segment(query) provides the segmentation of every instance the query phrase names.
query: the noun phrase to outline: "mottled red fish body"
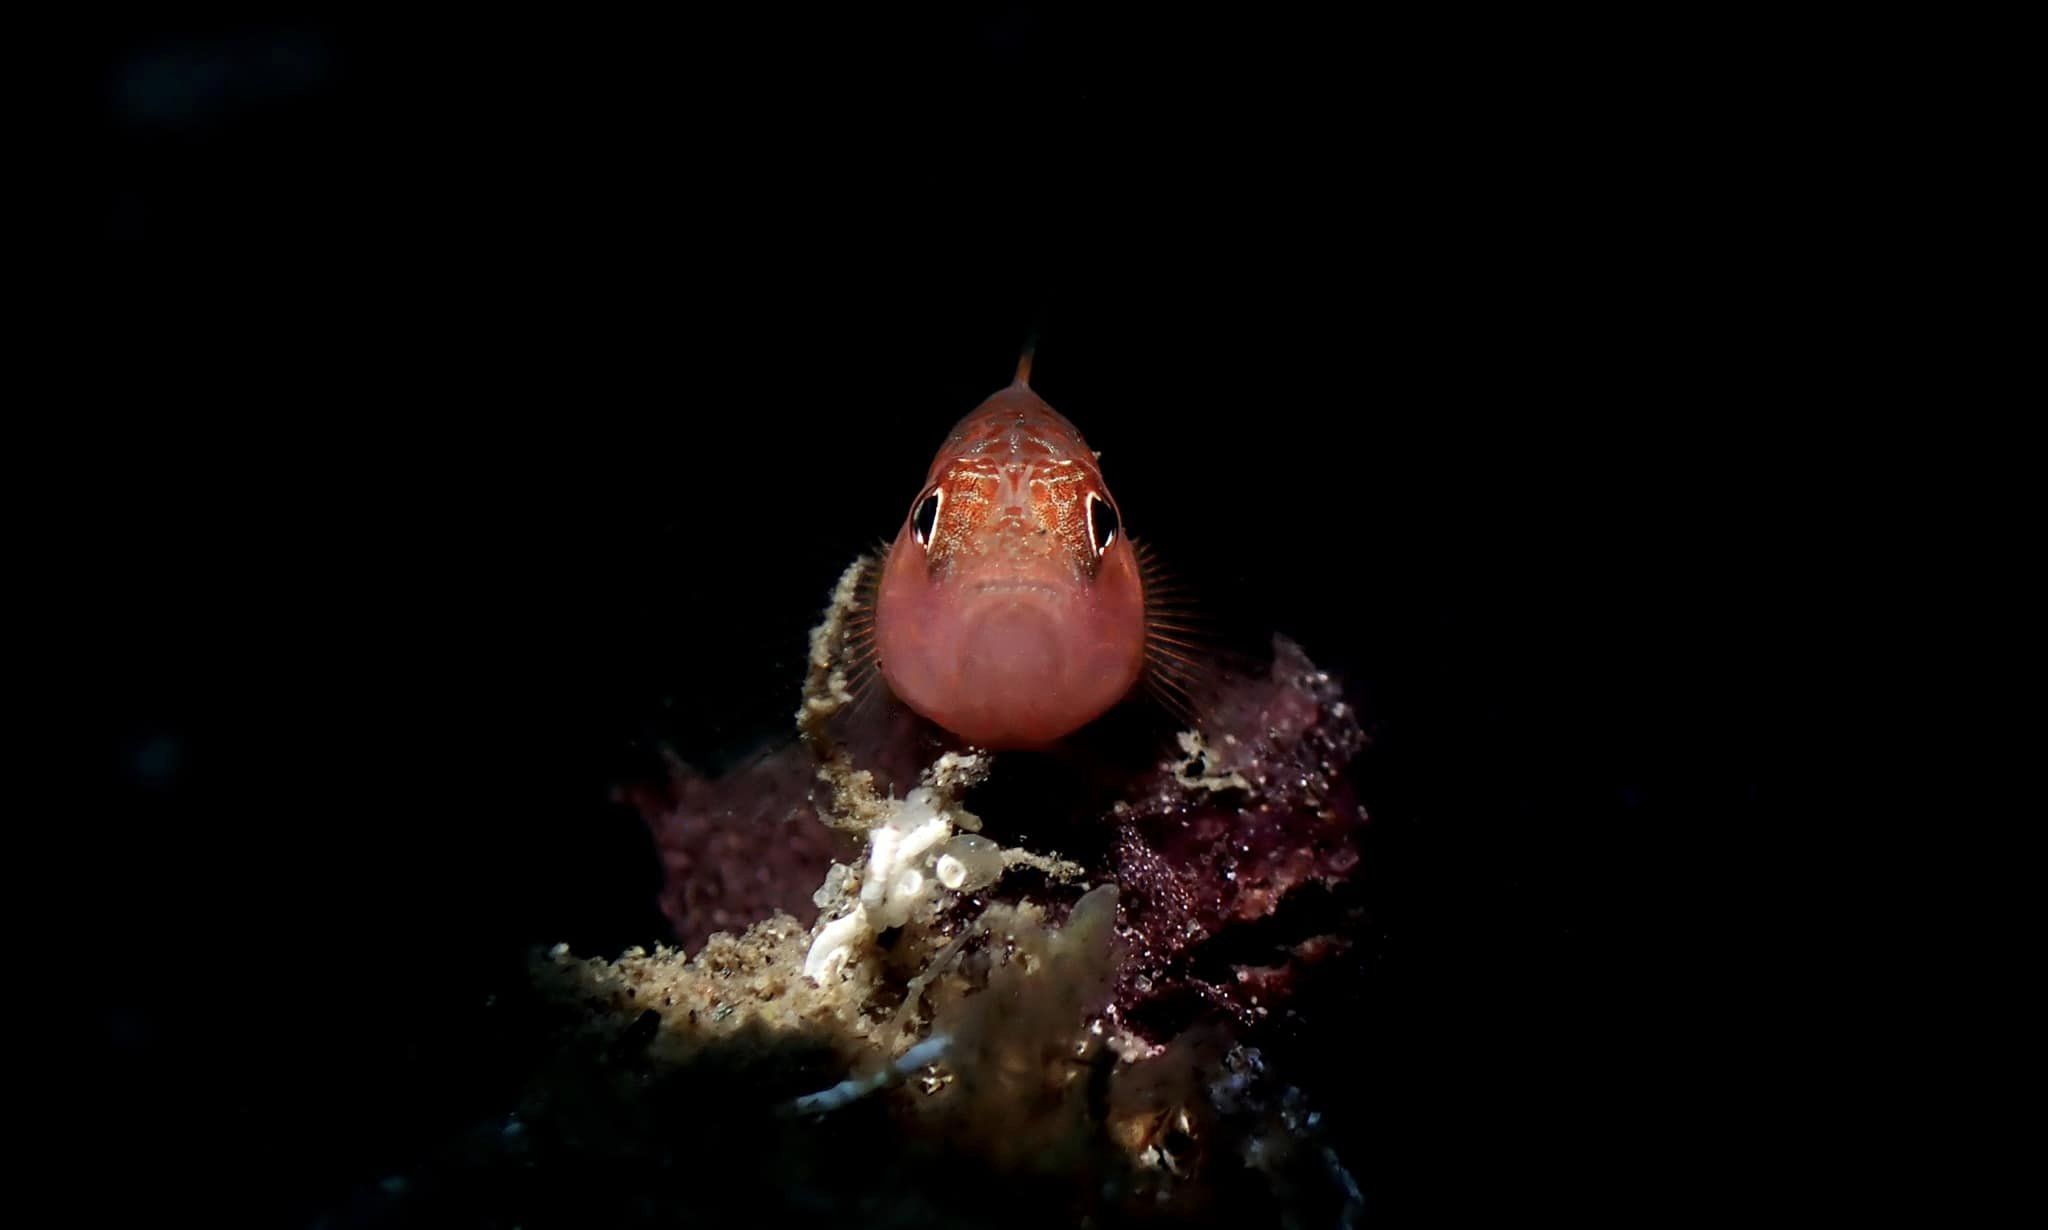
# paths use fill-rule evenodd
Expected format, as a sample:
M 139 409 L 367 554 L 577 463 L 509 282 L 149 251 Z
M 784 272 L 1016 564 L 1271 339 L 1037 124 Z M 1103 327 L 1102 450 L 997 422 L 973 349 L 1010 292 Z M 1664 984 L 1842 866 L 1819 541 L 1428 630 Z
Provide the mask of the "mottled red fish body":
M 1142 674 L 1146 633 L 1145 596 L 1140 570 L 1093 453 L 1073 425 L 1020 381 L 994 395 L 960 422 L 939 451 L 885 562 L 876 598 L 875 641 L 884 680 L 906 705 L 969 743 L 998 748 L 1045 747 L 1095 719 L 1125 696 Z

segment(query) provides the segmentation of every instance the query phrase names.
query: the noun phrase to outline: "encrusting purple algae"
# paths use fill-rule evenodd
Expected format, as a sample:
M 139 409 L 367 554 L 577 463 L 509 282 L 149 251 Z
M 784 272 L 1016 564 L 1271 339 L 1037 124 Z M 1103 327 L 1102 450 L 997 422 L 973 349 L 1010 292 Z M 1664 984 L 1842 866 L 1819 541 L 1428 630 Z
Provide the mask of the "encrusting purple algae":
M 766 1225 L 827 1216 L 896 1226 L 1356 1225 L 1365 1205 L 1308 1082 L 1286 1065 L 1293 1031 L 1346 983 L 1366 918 L 1358 883 L 1366 817 L 1348 773 L 1365 737 L 1338 684 L 1283 638 L 1263 669 L 1219 676 L 1196 728 L 1055 755 L 968 748 L 897 706 L 865 704 L 849 682 L 847 626 L 869 560 L 848 569 L 812 639 L 795 740 L 714 779 L 672 760 L 668 782 L 620 792 L 647 820 L 665 872 L 660 904 L 680 943 L 603 958 L 537 950 L 528 984 L 495 997 L 492 1044 L 514 1057 L 513 1100 L 449 1151 L 364 1196 L 381 1224 L 656 1226 L 735 1217 Z
M 907 1159 L 944 1160 L 996 1183 L 1030 1176 L 1034 1195 L 997 1216 L 1208 1216 L 1223 1208 L 1262 1209 L 1311 1224 L 1343 1224 L 1357 1215 L 1357 1188 L 1318 1132 L 1304 1094 L 1266 1067 L 1260 1034 L 1287 1012 L 1301 976 L 1354 944 L 1364 811 L 1347 773 L 1365 737 L 1337 682 L 1281 637 L 1265 673 L 1224 676 L 1209 694 L 1204 722 L 1138 772 L 1116 776 L 1105 759 L 1069 798 L 1093 810 L 1026 827 L 1001 799 L 1004 757 L 947 745 L 897 720 L 851 724 L 842 625 L 859 581 L 850 568 L 814 641 L 797 742 L 713 781 L 677 765 L 668 789 L 631 792 L 665 861 L 662 905 L 683 946 L 604 961 L 551 952 L 536 966 L 541 987 L 573 1013 L 570 1053 L 610 1057 L 633 1036 L 639 1100 L 742 1079 L 735 1113 L 785 1152 L 844 1150 L 857 1122 L 863 1150 L 888 1156 L 877 1171 L 826 1178 L 806 1162 L 820 1199 L 886 1198 Z M 988 1224 L 922 1187 L 915 1218 Z M 543 1124 L 562 1111 L 558 1096 L 538 1091 L 526 1121 Z M 987 822 L 964 805 L 987 797 L 1008 823 Z M 663 1207 L 700 1207 L 678 1190 Z

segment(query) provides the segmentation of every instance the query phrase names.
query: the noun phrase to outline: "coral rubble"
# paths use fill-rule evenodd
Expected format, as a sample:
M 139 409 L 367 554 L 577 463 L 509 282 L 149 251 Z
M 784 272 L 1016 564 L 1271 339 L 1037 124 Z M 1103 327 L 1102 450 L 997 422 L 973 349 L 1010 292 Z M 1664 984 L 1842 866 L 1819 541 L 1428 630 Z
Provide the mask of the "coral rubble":
M 853 699 L 838 663 L 839 622 L 855 584 L 851 570 L 814 642 L 796 746 L 715 784 L 680 772 L 670 793 L 636 795 L 656 834 L 670 880 L 662 903 L 685 946 L 603 961 L 558 950 L 536 959 L 535 984 L 568 1033 L 520 1112 L 523 1162 L 600 1168 L 637 1158 L 633 1217 L 652 1220 L 725 1206 L 743 1177 L 767 1188 L 756 1211 L 856 1206 L 883 1223 L 1004 1224 L 1170 1218 L 1237 1209 L 1253 1223 L 1344 1224 L 1358 1213 L 1358 1195 L 1301 1093 L 1268 1068 L 1258 1033 L 1293 991 L 1296 971 L 1341 950 L 1363 811 L 1344 774 L 1364 738 L 1337 685 L 1283 639 L 1266 674 L 1232 679 L 1216 693 L 1203 728 L 1140 776 L 1116 781 L 1107 810 L 1062 830 L 1062 851 L 988 827 L 964 805 L 999 766 L 975 752 L 941 754 L 899 798 L 900 767 L 878 773 L 833 724 Z

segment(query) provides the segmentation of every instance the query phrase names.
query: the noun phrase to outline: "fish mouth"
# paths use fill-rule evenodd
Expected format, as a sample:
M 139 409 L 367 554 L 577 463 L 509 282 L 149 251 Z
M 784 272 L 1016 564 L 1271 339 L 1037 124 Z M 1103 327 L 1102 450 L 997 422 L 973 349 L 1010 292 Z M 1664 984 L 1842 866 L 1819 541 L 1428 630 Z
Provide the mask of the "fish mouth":
M 972 586 L 974 594 L 1036 594 L 1049 597 L 1062 597 L 1065 592 L 1062 588 L 1049 582 L 1017 580 L 979 581 Z

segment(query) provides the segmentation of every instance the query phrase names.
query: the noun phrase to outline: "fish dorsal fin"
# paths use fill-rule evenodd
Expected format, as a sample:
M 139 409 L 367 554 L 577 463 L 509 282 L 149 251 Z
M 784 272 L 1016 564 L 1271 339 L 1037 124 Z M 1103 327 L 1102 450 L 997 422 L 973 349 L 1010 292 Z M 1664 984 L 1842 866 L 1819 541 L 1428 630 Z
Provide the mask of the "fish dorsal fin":
M 1034 327 L 1024 345 L 1019 358 L 1013 379 L 1013 385 L 1029 389 L 1029 380 L 1038 343 L 1038 330 Z

